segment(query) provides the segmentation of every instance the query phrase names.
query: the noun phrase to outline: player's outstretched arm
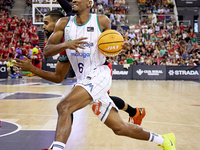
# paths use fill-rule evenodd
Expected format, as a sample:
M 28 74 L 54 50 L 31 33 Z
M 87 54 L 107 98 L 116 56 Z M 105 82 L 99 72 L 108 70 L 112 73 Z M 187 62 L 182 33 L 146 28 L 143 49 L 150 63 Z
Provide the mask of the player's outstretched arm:
M 58 44 L 63 38 L 64 33 L 64 29 L 68 21 L 68 19 L 66 16 L 65 18 L 61 18 L 56 24 L 54 31 L 49 38 L 47 43 L 44 49 L 43 55 L 46 57 L 50 57 L 55 55 L 67 49 L 69 49 L 76 50 L 79 54 L 80 56 L 80 52 L 76 49 L 79 48 L 83 49 L 85 48 L 79 45 L 82 44 L 87 44 L 88 42 L 83 40 L 85 40 L 88 38 L 81 37 L 81 38 L 70 41 L 68 41 Z
M 60 5 L 61 5 L 62 9 L 65 9 L 63 10 L 67 13 L 72 11 L 72 7 L 67 0 L 57 0 Z
M 50 57 L 55 55 L 65 50 L 67 47 L 65 43 L 62 43 L 58 44 L 63 38 L 65 25 L 67 24 L 68 20 L 68 18 L 64 17 L 66 18 L 62 18 L 57 21 L 54 31 L 49 38 L 47 43 L 44 49 L 43 54 L 46 57 Z
M 29 60 L 26 56 L 24 60 L 15 59 L 17 60 L 17 62 L 13 62 L 14 66 L 19 68 L 16 70 L 23 71 L 30 71 L 35 74 L 39 76 L 44 79 L 57 83 L 58 83 L 62 82 L 70 68 L 70 63 L 68 62 L 57 62 L 57 63 L 56 67 L 55 72 L 45 71 L 36 67 L 31 64 L 30 60 Z M 66 69 L 63 69 L 64 68 Z

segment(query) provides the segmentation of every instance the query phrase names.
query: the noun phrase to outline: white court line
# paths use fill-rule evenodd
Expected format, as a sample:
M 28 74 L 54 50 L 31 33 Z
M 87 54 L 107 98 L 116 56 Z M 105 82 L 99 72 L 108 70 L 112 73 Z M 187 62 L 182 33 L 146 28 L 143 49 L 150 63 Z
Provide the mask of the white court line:
M 183 124 L 177 123 L 162 122 L 150 121 L 142 121 L 144 122 L 151 123 L 164 124 L 173 125 L 182 126 L 195 127 L 200 128 L 200 126 L 198 125 Z M 45 115 L 31 114 L 20 114 L 6 113 L 0 113 L 1 116 L 1 114 L 4 115 L 15 115 L 30 116 L 46 116 L 49 117 L 47 116 L 52 117 L 57 117 L 57 115 Z M 97 117 L 83 117 L 81 118 L 86 118 L 97 119 Z M 128 119 L 124 119 L 123 118 L 124 122 L 127 122 L 124 120 L 126 120 Z M 75 120 L 76 120 L 75 116 L 74 119 Z M 77 119 L 78 121 L 78 118 Z
M 8 133 L 1 135 L 0 136 L 1 137 L 7 136 L 15 133 L 21 130 L 22 127 L 19 125 L 15 123 L 3 120 L 0 120 L 4 122 L 5 122 L 16 125 L 17 127 L 17 129 L 16 130 L 9 133 Z M 2 124 L 3 124 L 3 123 L 2 122 Z
M 10 86 L 54 86 L 63 85 L 61 83 L 55 84 L 57 83 L 53 84 L 55 83 L 51 84 L 47 83 L 35 82 L 28 82 L 30 83 L 26 83 L 14 84 Z

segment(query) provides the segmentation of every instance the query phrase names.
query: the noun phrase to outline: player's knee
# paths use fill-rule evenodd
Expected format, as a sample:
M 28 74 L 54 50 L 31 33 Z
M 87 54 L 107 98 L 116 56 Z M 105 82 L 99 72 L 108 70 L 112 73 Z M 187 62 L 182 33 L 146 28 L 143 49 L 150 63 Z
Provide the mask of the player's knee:
M 125 135 L 126 131 L 125 133 L 126 129 L 126 125 L 124 124 L 120 124 L 122 125 L 119 125 L 112 129 L 115 134 L 120 136 Z
M 57 106 L 57 111 L 59 115 L 66 114 L 68 113 L 71 114 L 70 111 L 69 106 L 69 102 L 65 100 L 64 100 L 60 102 L 59 103 Z

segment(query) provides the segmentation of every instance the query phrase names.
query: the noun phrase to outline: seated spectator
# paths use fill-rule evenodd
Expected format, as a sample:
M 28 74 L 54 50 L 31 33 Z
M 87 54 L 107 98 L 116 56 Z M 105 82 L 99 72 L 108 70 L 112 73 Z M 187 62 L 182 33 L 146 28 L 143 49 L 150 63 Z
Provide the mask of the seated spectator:
M 22 75 L 21 75 L 20 71 L 15 71 L 13 67 L 13 62 L 17 62 L 13 59 L 11 58 L 8 59 L 7 67 L 8 75 L 12 78 L 18 78 L 16 77 L 21 78 L 22 78 Z
M 159 23 L 155 23 L 155 31 L 157 34 L 160 30 L 160 28 Z
M 135 27 L 131 22 L 129 28 L 130 30 L 134 30 L 135 28 Z
M 150 40 L 154 43 L 158 42 L 157 41 L 157 36 L 156 38 L 155 34 L 152 34 L 150 38 Z
M 104 10 L 102 3 L 99 3 L 97 7 L 98 13 L 103 14 Z
M 169 11 L 166 15 L 165 13 L 165 19 L 166 23 L 168 23 L 172 21 L 172 19 Z
M 119 62 L 120 65 L 127 64 L 126 57 L 124 54 L 122 54 Z
M 169 22 L 167 26 L 167 30 L 169 30 L 171 27 L 173 30 L 173 26 L 172 22 Z
M 182 59 L 181 58 L 178 65 L 181 66 L 185 66 L 185 61 Z
M 26 38 L 30 36 L 29 35 L 26 29 L 25 28 L 22 32 L 21 37 L 22 42 L 24 43 Z
M 184 28 L 184 26 L 182 22 L 179 27 L 179 28 L 183 34 Z
M 161 51 L 160 49 L 160 53 L 162 54 L 162 57 L 167 51 L 165 47 L 166 46 L 162 46 Z
M 39 38 L 36 32 L 33 32 L 33 35 L 31 37 L 31 42 L 33 47 L 37 46 L 38 44 L 39 46 Z
M 193 32 L 193 29 L 191 29 L 189 35 L 190 39 L 191 38 L 196 34 Z
M 126 56 L 127 65 L 128 64 L 133 64 L 134 58 L 133 60 L 134 57 L 133 52 L 130 50 L 128 50 Z
M 192 38 L 191 39 L 192 44 L 195 45 L 196 44 L 198 40 L 195 34 L 194 34 Z
M 3 47 L 2 54 L 1 58 L 4 60 L 8 60 L 10 54 L 7 47 L 5 47 L 4 49 Z
M 176 59 L 175 58 L 173 59 L 172 60 L 171 66 L 178 66 L 178 63 Z
M 127 22 L 124 27 L 123 25 L 123 30 L 125 31 L 129 30 L 129 27 Z
M 11 30 L 7 30 L 6 37 L 6 38 L 10 44 L 11 41 L 12 36 L 13 38 L 13 32 Z
M 163 40 L 164 40 L 165 43 L 168 43 L 166 42 L 171 41 L 170 34 L 166 33 L 165 35 L 166 35 Z
M 148 34 L 151 35 L 154 33 L 155 29 L 154 30 L 153 26 L 150 26 L 150 27 L 147 31 Z
M 192 28 L 193 29 L 190 23 L 189 22 L 187 28 L 186 26 L 186 30 L 189 34 Z
M 17 23 L 15 19 L 14 18 L 10 24 L 10 29 L 13 31 L 16 29 Z
M 117 30 L 117 27 L 114 21 L 111 25 L 111 29 L 116 30 Z
M 125 14 L 128 15 L 130 11 L 130 5 L 129 7 L 128 2 L 125 7 Z
M 130 29 L 130 33 L 128 34 L 128 38 L 133 39 L 137 36 L 135 34 L 132 29 L 131 31 Z
M 145 57 L 143 62 L 139 64 L 142 65 L 149 65 L 147 63 L 148 59 L 149 58 Z
M 197 66 L 195 62 L 194 62 L 192 57 L 189 58 L 189 63 L 188 61 L 187 66 Z

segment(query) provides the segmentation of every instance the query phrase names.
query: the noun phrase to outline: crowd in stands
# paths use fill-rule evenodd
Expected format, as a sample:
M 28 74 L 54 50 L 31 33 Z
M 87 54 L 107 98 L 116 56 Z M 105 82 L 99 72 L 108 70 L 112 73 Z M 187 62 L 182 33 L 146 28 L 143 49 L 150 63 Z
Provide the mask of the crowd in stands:
M 194 32 L 193 27 L 189 24 L 184 26 L 182 22 L 178 27 L 173 16 L 173 8 L 174 6 L 171 0 L 162 0 L 162 3 L 156 3 L 151 0 L 139 0 L 140 13 L 142 14 L 147 11 L 148 16 L 145 20 L 145 17 L 141 22 L 136 25 L 130 24 L 131 25 L 120 26 L 112 25 L 112 29 L 115 29 L 121 33 L 127 40 L 130 46 L 129 50 L 125 53 L 120 53 L 118 57 L 112 58 L 108 58 L 108 61 L 115 65 L 119 64 L 148 65 L 168 65 L 191 66 L 200 65 L 200 47 L 198 43 L 196 35 Z M 161 19 L 159 15 L 166 15 Z M 166 18 L 169 13 L 170 13 L 170 17 Z M 148 17 L 150 13 L 153 16 Z
M 91 9 L 91 13 L 104 14 L 108 16 L 111 19 L 112 23 L 112 24 L 119 25 L 126 25 L 124 24 L 129 22 L 128 21 L 126 15 L 129 14 L 130 8 L 128 4 L 128 3 L 125 2 L 125 0 L 94 0 L 94 4 L 92 8 Z M 36 8 L 35 14 L 36 18 L 35 22 L 41 22 L 43 21 L 43 17 L 40 12 L 41 12 L 44 14 L 50 10 L 49 6 L 44 8 L 39 8 L 39 12 Z M 46 0 L 34 0 L 33 3 L 34 4 L 48 4 L 51 2 L 46 2 Z M 64 11 L 60 8 L 57 8 L 53 7 L 53 9 L 59 9 L 60 11 Z M 56 4 L 59 3 L 55 0 L 56 1 L 51 3 Z M 27 4 L 28 6 L 28 3 Z
M 108 61 L 115 65 L 119 64 L 121 65 L 125 64 L 142 65 L 185 65 L 192 66 L 200 64 L 200 47 L 198 43 L 196 35 L 193 30 L 193 28 L 189 23 L 187 26 L 182 24 L 181 22 L 178 26 L 173 17 L 173 8 L 174 6 L 171 0 L 162 0 L 162 3 L 156 3 L 152 0 L 139 0 L 138 5 L 140 9 L 140 14 L 148 13 L 153 14 L 151 17 L 144 18 L 141 22 L 136 25 L 124 21 L 122 16 L 128 14 L 130 9 L 123 0 L 115 1 L 97 0 L 90 12 L 104 14 L 108 16 L 111 20 L 112 24 L 111 28 L 116 30 L 123 35 L 130 46 L 129 50 L 125 53 L 121 53 L 117 56 L 113 58 L 108 58 Z M 28 48 L 24 52 L 28 53 L 30 49 L 29 47 L 33 47 L 39 43 L 33 43 L 34 39 L 33 36 L 36 36 L 37 27 L 31 25 L 31 21 L 23 21 L 23 16 L 21 19 L 22 23 L 17 22 L 19 19 L 15 16 L 13 17 L 5 15 L 6 14 L 4 10 L 2 10 L 0 34 L 1 43 L 0 47 L 5 47 L 5 51 L 9 51 L 12 47 L 14 52 L 19 46 Z M 45 0 L 36 0 L 36 3 L 45 3 Z M 162 20 L 159 16 L 160 14 L 164 14 L 164 18 Z M 16 23 L 16 27 L 13 27 L 12 22 Z M 5 59 L 4 55 L 5 54 L 1 55 L 1 59 Z M 170 17 L 166 19 L 166 17 L 170 12 Z M 120 19 L 116 18 L 117 15 L 120 15 Z
M 127 35 L 127 41 L 130 46 L 129 50 L 125 53 L 122 53 L 118 56 L 114 58 L 110 58 L 108 59 L 111 63 L 115 65 L 119 64 L 124 65 L 122 64 L 145 65 L 173 65 L 186 66 L 184 65 L 191 66 L 200 65 L 200 47 L 198 43 L 196 35 L 193 31 L 193 29 L 189 23 L 188 26 L 183 26 L 183 23 L 180 24 L 180 26 L 176 26 L 176 24 L 166 26 L 162 24 L 160 25 L 155 24 L 153 25 L 147 25 L 144 21 L 141 25 L 139 24 L 132 28 L 134 29 L 128 30 L 134 25 L 130 25 L 126 32 Z M 124 27 L 118 27 L 118 29 L 122 34 L 126 33 L 122 31 Z
M 9 57 L 12 58 L 27 56 L 31 55 L 31 48 L 32 50 L 35 46 L 39 46 L 39 38 L 37 34 L 37 26 L 33 25 L 32 26 L 32 21 L 30 19 L 26 20 L 22 15 L 19 19 L 16 15 L 12 16 L 7 13 L 3 10 L 1 10 L 0 13 L 0 42 L 1 40 L 0 47 L 0 60 L 8 60 Z

